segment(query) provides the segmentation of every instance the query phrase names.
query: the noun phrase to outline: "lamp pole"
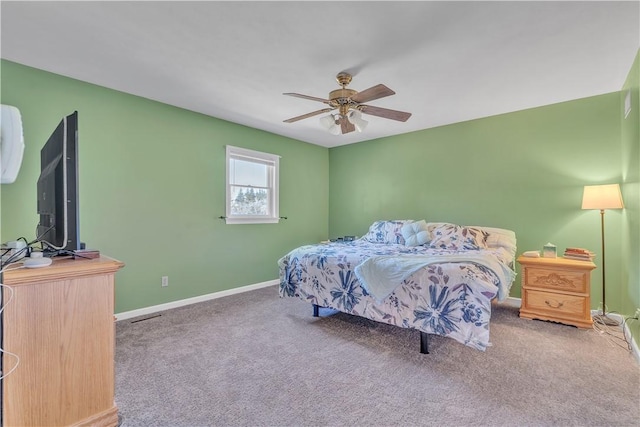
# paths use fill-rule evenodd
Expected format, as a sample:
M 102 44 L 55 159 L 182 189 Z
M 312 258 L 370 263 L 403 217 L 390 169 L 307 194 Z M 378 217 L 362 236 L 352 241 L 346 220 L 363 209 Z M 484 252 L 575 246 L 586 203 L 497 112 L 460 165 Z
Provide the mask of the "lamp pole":
M 604 219 L 604 213 L 605 213 L 604 209 L 600 209 L 601 217 L 601 235 L 602 257 L 602 314 L 603 318 L 606 317 L 605 288 L 605 242 Z
M 612 326 L 619 326 L 620 324 L 617 320 L 607 317 L 606 308 L 606 293 L 605 280 L 606 276 L 605 269 L 605 240 L 604 217 L 605 209 L 623 209 L 624 205 L 619 184 L 607 184 L 603 185 L 584 186 L 583 194 L 582 209 L 596 209 L 600 210 L 601 216 L 601 221 L 602 269 L 602 314 L 593 315 L 593 321 L 603 325 Z
M 616 320 L 608 317 L 606 313 L 606 299 L 605 276 L 606 278 L 605 269 L 605 243 L 604 220 L 604 209 L 601 209 L 601 229 L 602 239 L 601 237 L 602 245 L 602 314 L 594 316 L 594 321 L 604 325 L 611 326 L 618 326 L 621 324 Z

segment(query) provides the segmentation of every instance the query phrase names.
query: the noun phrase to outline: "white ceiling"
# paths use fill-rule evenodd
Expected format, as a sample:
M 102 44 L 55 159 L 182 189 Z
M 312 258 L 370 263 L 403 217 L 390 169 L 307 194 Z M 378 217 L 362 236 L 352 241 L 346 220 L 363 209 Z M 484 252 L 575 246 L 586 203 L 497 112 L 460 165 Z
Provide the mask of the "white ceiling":
M 640 45 L 640 2 L 281 2 L 133 2 L 1 2 L 1 58 L 314 144 L 332 147 L 621 90 Z M 316 116 L 289 125 L 282 120 L 326 107 L 322 103 L 281 95 L 288 91 L 324 98 L 337 86 L 335 74 L 347 70 L 355 76 L 349 87 L 360 91 L 382 82 L 397 94 L 368 104 L 414 113 L 406 123 L 365 115 L 370 124 L 364 132 L 333 136 L 322 128 Z

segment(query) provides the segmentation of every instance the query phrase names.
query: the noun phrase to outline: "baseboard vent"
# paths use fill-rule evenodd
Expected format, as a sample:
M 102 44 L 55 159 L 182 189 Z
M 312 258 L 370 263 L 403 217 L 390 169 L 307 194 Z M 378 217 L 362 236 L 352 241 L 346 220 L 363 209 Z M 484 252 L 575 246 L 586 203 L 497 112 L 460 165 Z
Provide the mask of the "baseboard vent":
M 161 314 L 158 314 L 156 315 L 144 318 L 131 321 L 130 323 L 136 323 L 148 320 L 159 317 L 161 317 Z

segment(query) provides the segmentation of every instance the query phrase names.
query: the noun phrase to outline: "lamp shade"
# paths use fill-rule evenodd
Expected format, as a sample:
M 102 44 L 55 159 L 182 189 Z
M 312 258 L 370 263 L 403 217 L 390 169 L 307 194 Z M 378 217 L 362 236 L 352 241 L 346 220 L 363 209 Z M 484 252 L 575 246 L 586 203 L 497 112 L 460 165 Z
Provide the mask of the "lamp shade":
M 624 206 L 619 184 L 612 184 L 608 185 L 603 185 L 585 186 L 584 188 L 582 204 L 582 209 L 597 209 L 601 210 L 608 209 L 622 209 Z
M 336 123 L 331 127 L 329 128 L 329 132 L 334 135 L 339 135 L 341 132 L 341 126 L 337 123 Z
M 320 118 L 320 122 L 322 126 L 326 128 L 330 133 L 336 135 L 340 134 L 341 129 L 339 119 L 340 121 L 340 116 L 338 115 L 329 114 L 329 115 Z
M 331 114 L 320 118 L 319 120 L 322 126 L 328 129 L 335 125 L 335 121 L 336 121 L 333 115 Z
M 358 132 L 362 132 L 366 127 L 368 123 L 369 122 L 363 119 L 362 118 L 362 114 L 360 111 L 356 110 L 350 110 L 348 114 L 347 113 L 347 118 L 355 127 Z

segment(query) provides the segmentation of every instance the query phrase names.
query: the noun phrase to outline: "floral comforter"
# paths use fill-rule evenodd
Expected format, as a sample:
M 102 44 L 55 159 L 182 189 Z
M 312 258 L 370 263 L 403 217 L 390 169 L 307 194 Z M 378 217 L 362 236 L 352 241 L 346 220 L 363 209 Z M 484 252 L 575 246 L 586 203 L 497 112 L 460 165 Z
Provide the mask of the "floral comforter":
M 468 262 L 447 262 L 447 255 L 459 255 L 467 251 L 432 249 L 422 246 L 411 247 L 399 244 L 387 244 L 373 243 L 360 239 L 355 241 L 302 246 L 292 251 L 278 261 L 280 276 L 279 293 L 281 297 L 298 297 L 310 303 L 381 322 L 451 338 L 465 345 L 484 351 L 489 344 L 489 323 L 491 315 L 491 301 L 498 293 L 498 288 L 509 289 L 516 274 L 505 275 L 493 270 L 480 261 Z M 408 254 L 415 255 L 423 254 L 442 258 L 442 262 L 425 266 L 407 278 L 384 300 L 376 301 L 361 284 L 354 272 L 354 268 L 370 257 L 394 255 L 402 256 Z M 513 261 L 512 256 L 502 248 L 474 250 L 506 266 L 510 266 Z

